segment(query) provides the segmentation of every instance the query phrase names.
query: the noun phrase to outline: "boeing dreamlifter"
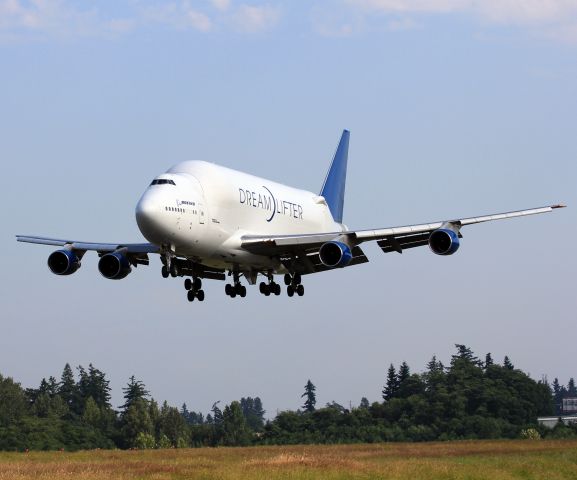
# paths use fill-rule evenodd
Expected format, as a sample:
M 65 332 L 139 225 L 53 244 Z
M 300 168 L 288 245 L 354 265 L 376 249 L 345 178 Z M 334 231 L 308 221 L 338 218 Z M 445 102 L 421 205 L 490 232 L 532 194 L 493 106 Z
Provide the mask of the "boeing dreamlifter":
M 70 275 L 80 268 L 83 255 L 91 249 L 99 254 L 98 270 L 106 279 L 123 279 L 130 273 L 133 266 L 149 264 L 148 254 L 159 254 L 162 262 L 162 277 L 184 276 L 188 299 L 203 301 L 202 279 L 226 280 L 227 274 L 231 277 L 225 288 L 226 295 L 246 297 L 246 288 L 241 282 L 242 277 L 251 285 L 256 284 L 260 274 L 266 280 L 260 283 L 260 292 L 266 296 L 281 294 L 281 287 L 275 280 L 274 274 L 283 275 L 288 296 L 304 294 L 302 275 L 369 262 L 361 247 L 362 243 L 375 240 L 384 253 L 395 252 L 426 245 L 437 255 L 452 255 L 459 249 L 462 227 L 473 224 L 549 212 L 564 205 L 554 205 L 512 212 L 399 227 L 351 231 L 342 223 L 349 140 L 349 132 L 344 130 L 331 165 L 319 195 L 203 161 L 188 161 L 177 164 L 153 180 L 136 205 L 136 221 L 141 232 L 150 243 L 101 243 L 18 235 L 17 241 L 62 247 L 48 256 L 48 267 L 56 275 Z

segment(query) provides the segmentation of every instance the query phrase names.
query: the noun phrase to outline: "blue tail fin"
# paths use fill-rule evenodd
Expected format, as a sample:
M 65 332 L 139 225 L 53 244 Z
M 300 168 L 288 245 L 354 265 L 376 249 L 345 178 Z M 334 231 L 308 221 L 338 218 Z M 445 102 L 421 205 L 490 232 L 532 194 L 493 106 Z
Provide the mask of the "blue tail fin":
M 349 140 L 350 132 L 344 129 L 342 135 L 327 175 L 320 194 L 324 197 L 327 203 L 335 222 L 342 223 L 345 190 L 347 166 Z

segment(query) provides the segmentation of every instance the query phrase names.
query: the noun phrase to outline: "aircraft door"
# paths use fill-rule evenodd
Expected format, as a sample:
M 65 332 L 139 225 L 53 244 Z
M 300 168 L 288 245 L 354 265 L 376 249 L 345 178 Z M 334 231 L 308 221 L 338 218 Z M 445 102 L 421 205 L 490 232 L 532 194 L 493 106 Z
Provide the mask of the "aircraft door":
M 202 224 L 206 223 L 205 222 L 205 211 L 203 203 L 199 202 L 197 202 L 198 212 L 199 223 Z

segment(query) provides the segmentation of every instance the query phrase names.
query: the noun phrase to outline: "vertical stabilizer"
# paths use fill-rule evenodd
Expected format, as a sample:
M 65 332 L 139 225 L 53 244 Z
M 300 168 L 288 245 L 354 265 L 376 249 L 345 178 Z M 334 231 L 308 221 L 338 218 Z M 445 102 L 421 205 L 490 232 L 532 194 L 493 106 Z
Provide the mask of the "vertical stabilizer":
M 327 175 L 320 194 L 325 198 L 335 222 L 342 223 L 346 178 L 349 140 L 350 132 L 344 129 L 342 135 Z

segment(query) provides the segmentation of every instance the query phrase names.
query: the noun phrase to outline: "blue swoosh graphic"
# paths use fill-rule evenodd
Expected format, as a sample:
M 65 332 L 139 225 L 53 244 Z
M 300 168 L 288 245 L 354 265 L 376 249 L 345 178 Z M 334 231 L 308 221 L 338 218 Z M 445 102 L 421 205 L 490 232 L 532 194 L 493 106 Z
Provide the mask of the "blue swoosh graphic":
M 267 222 L 269 222 L 274 218 L 276 211 L 276 200 L 274 196 L 270 190 L 265 186 L 263 184 L 263 188 L 266 190 L 267 190 L 271 197 L 273 202 L 273 212 L 271 216 L 267 220 Z

